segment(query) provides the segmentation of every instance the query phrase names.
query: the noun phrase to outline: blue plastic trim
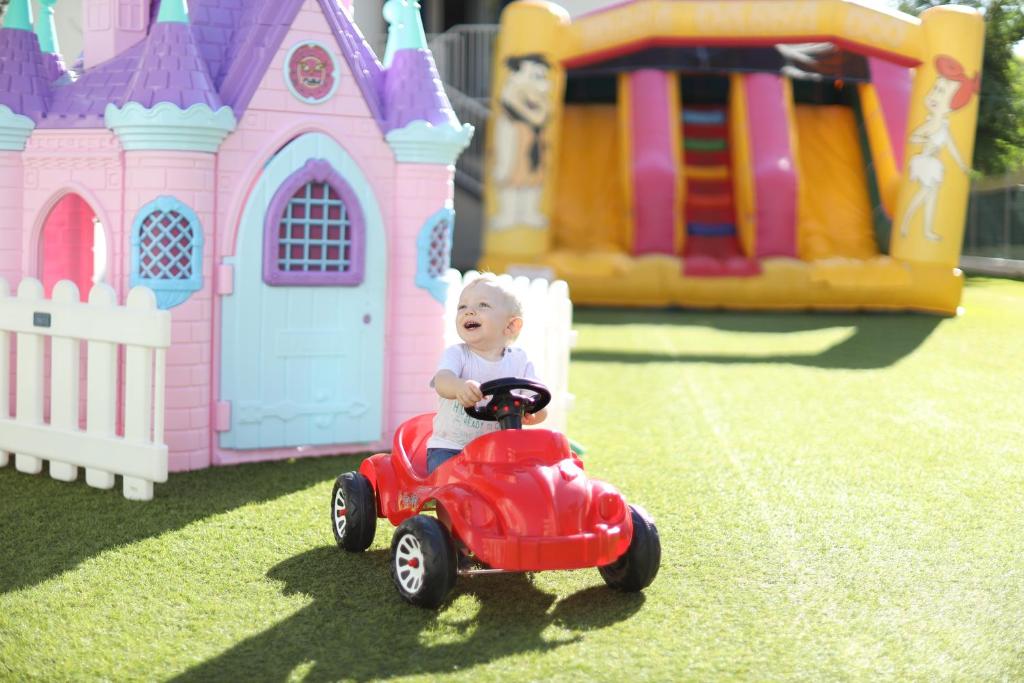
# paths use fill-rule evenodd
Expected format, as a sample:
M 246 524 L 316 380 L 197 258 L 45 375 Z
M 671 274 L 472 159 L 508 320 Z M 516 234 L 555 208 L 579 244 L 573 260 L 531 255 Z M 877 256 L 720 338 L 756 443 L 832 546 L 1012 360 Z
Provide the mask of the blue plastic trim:
M 190 23 L 188 6 L 186 0 L 162 0 L 157 19 L 157 23 L 182 23 L 186 24 Z
M 437 125 L 433 125 L 426 121 L 418 120 L 411 122 L 402 128 L 389 131 L 384 137 L 395 153 L 398 161 L 402 163 L 418 163 L 452 165 L 464 149 L 470 144 L 475 128 L 469 124 L 460 124 L 453 116 L 453 122 Z
M 417 270 L 415 280 L 416 286 L 426 290 L 439 302 L 445 303 L 447 296 L 448 283 L 444 276 L 450 267 L 450 262 L 455 216 L 455 212 L 449 208 L 444 208 L 433 214 L 425 223 L 421 229 L 417 239 Z M 443 254 L 444 264 L 439 273 L 431 273 L 431 249 L 432 237 L 435 227 L 443 221 L 447 221 L 446 245 Z
M 109 103 L 105 110 L 105 125 L 116 133 L 127 151 L 147 150 L 152 151 L 191 151 L 215 153 L 223 141 L 236 127 L 237 121 L 231 108 L 224 106 L 215 111 L 205 104 L 195 104 L 184 110 L 169 102 L 159 102 L 152 108 L 146 108 L 136 102 L 129 102 L 121 109 Z
M 202 225 L 194 211 L 175 197 L 169 196 L 161 196 L 142 207 L 137 214 L 132 226 L 130 258 L 130 287 L 141 285 L 152 289 L 156 295 L 158 306 L 163 311 L 184 303 L 195 291 L 202 289 L 202 259 L 204 239 Z M 190 277 L 183 279 L 169 279 L 144 277 L 140 274 L 141 252 L 141 233 L 143 221 L 154 213 L 167 213 L 172 211 L 177 212 L 186 220 L 192 232 L 189 262 L 192 271 Z
M 32 9 L 30 0 L 12 0 L 7 9 L 6 13 L 3 18 L 2 28 L 15 29 L 29 31 L 33 30 L 33 20 Z
M 36 126 L 32 119 L 16 113 L 7 106 L 0 104 L 0 151 L 24 151 L 27 140 Z

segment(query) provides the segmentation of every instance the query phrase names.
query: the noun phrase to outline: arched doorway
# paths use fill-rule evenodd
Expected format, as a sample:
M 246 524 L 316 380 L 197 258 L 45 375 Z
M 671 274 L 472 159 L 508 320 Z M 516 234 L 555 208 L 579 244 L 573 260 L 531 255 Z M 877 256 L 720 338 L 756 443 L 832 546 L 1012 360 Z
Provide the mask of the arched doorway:
M 54 285 L 61 279 L 71 280 L 78 286 L 81 297 L 85 300 L 94 283 L 104 280 L 106 273 L 106 241 L 103 225 L 87 202 L 78 194 L 70 193 L 61 198 L 50 211 L 45 221 L 40 237 L 40 261 L 39 274 L 44 286 L 46 296 L 50 296 Z
M 367 179 L 352 156 L 336 141 L 321 133 L 309 133 L 292 140 L 267 163 L 248 200 L 241 219 L 235 255 L 223 260 L 234 268 L 233 294 L 223 299 L 220 401 L 230 404 L 230 428 L 219 435 L 219 445 L 224 449 L 247 450 L 374 442 L 383 436 L 384 323 L 388 280 L 384 225 L 379 203 Z

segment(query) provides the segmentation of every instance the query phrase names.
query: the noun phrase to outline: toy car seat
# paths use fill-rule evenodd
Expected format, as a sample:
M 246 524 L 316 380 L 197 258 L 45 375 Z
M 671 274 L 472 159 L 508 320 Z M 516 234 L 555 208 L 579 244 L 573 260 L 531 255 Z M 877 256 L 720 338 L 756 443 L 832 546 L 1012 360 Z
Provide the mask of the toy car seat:
M 434 413 L 428 413 L 416 417 L 402 424 L 395 436 L 395 446 L 393 454 L 397 465 L 406 469 L 417 479 L 424 480 L 428 478 L 426 445 L 432 433 Z

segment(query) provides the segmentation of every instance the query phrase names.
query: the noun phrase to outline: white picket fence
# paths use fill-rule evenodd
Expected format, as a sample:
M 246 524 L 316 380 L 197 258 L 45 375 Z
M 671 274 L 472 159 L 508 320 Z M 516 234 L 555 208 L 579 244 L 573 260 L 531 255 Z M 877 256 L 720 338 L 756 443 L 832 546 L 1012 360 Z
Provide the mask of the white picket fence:
M 113 288 L 102 283 L 93 287 L 86 302 L 81 302 L 76 284 L 64 280 L 55 285 L 51 300 L 45 299 L 42 283 L 31 277 L 20 282 L 16 297 L 11 297 L 8 283 L 0 277 L 0 467 L 8 465 L 12 453 L 17 471 L 38 475 L 46 459 L 52 478 L 68 482 L 77 479 L 78 467 L 85 467 L 85 482 L 92 487 L 109 489 L 115 485 L 115 475 L 122 475 L 124 496 L 134 500 L 151 500 L 154 483 L 167 481 L 168 449 L 163 442 L 166 351 L 170 343 L 171 318 L 169 312 L 158 310 L 153 292 L 143 286 L 132 289 L 124 306 L 118 306 Z M 82 342 L 86 344 L 86 379 L 85 430 L 80 429 L 80 363 Z M 124 346 L 123 436 L 118 435 L 119 347 Z M 11 355 L 15 356 L 16 411 L 12 418 L 10 408 Z M 46 374 L 49 369 L 49 422 L 45 421 Z M 12 355 L 11 336 L 16 335 L 16 346 Z M 46 368 L 48 338 L 50 364 Z
M 568 413 L 574 402 L 574 396 L 569 391 L 569 369 L 570 351 L 576 342 L 576 333 L 572 329 L 573 309 L 566 282 L 501 275 L 500 278 L 511 284 L 523 303 L 524 324 L 516 345 L 524 349 L 537 370 L 538 375 L 552 393 L 547 419 L 541 427 L 566 432 Z M 463 276 L 451 269 L 447 276 L 449 286 L 445 310 L 445 346 L 460 343 L 455 324 L 456 308 L 463 287 L 480 275 L 475 271 L 469 271 Z

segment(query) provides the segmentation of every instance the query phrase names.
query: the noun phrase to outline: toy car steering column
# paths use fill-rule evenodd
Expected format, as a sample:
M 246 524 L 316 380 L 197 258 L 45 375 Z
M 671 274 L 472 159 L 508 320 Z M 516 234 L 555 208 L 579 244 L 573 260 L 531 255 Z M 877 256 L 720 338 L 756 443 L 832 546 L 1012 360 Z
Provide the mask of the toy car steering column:
M 474 406 L 465 408 L 466 413 L 473 418 L 485 421 L 497 421 L 502 429 L 521 429 L 524 415 L 536 413 L 548 405 L 551 399 L 550 391 L 541 383 L 523 378 L 508 377 L 492 380 L 481 385 L 480 390 L 484 396 L 492 396 L 491 401 L 480 409 Z M 534 393 L 534 397 L 526 397 L 511 393 L 515 390 L 526 390 Z

